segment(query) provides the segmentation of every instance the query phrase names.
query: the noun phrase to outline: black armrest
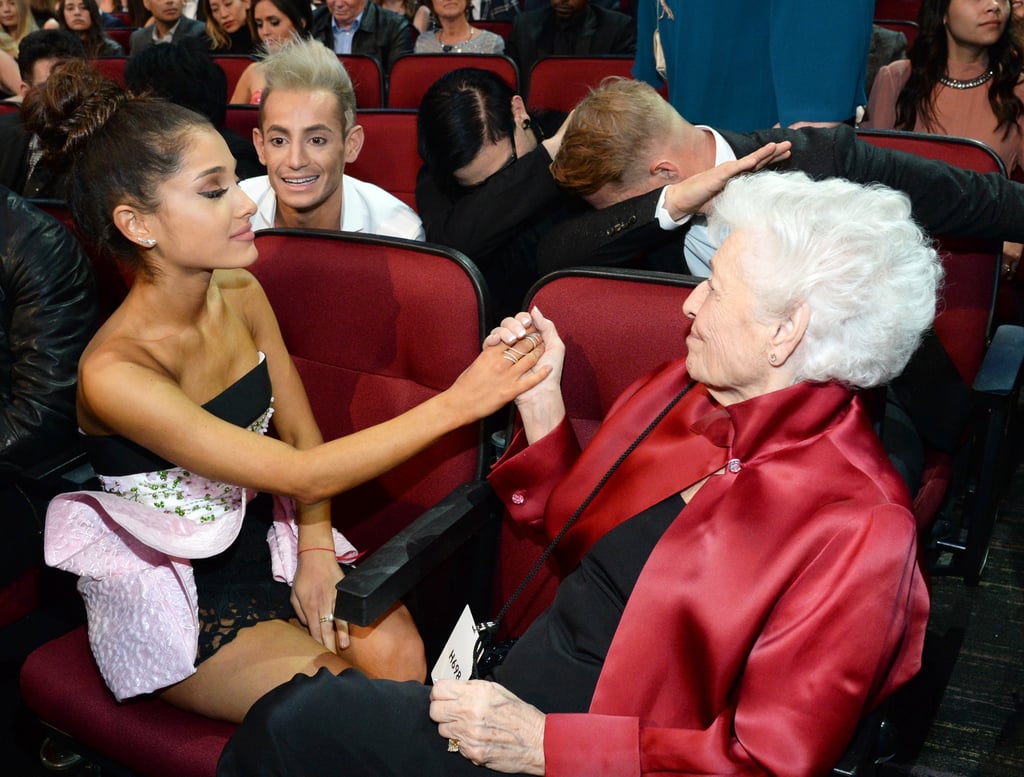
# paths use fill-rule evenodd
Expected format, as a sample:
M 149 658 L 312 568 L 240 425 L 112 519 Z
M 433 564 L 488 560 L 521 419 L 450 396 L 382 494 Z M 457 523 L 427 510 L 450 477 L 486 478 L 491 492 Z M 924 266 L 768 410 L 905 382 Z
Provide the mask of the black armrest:
M 973 390 L 983 395 L 996 396 L 1009 396 L 1021 383 L 1024 360 L 1024 327 L 1013 325 L 1003 325 L 998 328 L 985 355 L 984 360 L 973 384 Z
M 337 585 L 335 617 L 363 626 L 371 624 L 393 604 L 404 596 L 429 573 L 474 535 L 495 512 L 497 501 L 489 484 L 484 479 L 462 485 L 400 532 L 352 570 Z

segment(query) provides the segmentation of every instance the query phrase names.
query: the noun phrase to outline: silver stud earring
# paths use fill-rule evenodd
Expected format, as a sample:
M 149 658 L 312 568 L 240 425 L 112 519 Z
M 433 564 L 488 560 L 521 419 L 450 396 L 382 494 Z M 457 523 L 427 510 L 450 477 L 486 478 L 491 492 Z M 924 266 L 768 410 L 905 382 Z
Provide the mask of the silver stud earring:
M 155 246 L 157 241 L 151 238 L 139 238 L 138 241 L 141 245 L 151 248 Z
M 768 359 L 770 363 L 774 365 L 777 361 L 777 357 L 775 353 L 770 353 Z

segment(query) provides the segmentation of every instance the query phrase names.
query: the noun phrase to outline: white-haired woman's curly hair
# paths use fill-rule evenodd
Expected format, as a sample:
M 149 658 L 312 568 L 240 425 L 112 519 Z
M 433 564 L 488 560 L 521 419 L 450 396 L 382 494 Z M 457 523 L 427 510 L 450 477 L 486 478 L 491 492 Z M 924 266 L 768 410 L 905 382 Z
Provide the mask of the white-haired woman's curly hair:
M 880 185 L 865 186 L 840 179 L 813 181 L 802 172 L 763 172 L 734 179 L 714 201 L 708 229 L 721 240 L 730 231 L 743 230 L 754 235 L 754 249 L 741 258 L 743 275 L 752 292 L 755 317 L 770 322 L 785 317 L 803 301 L 811 312 L 803 340 L 793 355 L 800 380 L 821 382 L 833 380 L 861 389 L 886 383 L 901 372 L 933 321 L 943 270 L 932 244 L 911 218 L 910 200 L 902 193 Z

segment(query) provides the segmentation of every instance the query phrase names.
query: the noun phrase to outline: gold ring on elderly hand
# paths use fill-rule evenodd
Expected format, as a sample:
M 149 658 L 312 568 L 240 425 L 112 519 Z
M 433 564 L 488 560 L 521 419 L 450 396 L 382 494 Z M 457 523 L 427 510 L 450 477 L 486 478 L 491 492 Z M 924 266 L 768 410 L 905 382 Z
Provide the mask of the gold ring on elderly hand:
M 448 738 L 448 744 L 447 751 L 450 753 L 458 753 L 460 749 L 460 744 L 458 739 Z
M 335 617 L 332 612 L 321 616 L 320 616 L 319 620 L 322 624 L 327 623 L 334 621 Z
M 508 360 L 514 364 L 518 362 L 519 357 L 510 352 L 511 349 L 506 349 L 503 354 L 504 358 Z

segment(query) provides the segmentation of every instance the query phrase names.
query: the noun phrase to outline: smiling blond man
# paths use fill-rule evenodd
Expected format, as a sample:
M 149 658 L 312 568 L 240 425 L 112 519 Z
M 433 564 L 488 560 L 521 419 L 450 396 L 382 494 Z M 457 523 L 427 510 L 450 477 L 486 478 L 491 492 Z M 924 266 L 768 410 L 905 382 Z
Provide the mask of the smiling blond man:
M 363 128 L 356 123 L 356 104 L 351 80 L 335 54 L 315 40 L 298 40 L 283 47 L 262 61 L 266 84 L 260 105 L 259 127 L 253 133 L 255 148 L 269 175 L 241 181 L 241 187 L 257 204 L 257 212 L 252 219 L 254 229 L 285 227 L 341 230 L 423 240 L 424 233 L 421 221 L 411 208 L 378 186 L 344 175 L 345 165 L 356 160 L 363 146 Z

